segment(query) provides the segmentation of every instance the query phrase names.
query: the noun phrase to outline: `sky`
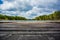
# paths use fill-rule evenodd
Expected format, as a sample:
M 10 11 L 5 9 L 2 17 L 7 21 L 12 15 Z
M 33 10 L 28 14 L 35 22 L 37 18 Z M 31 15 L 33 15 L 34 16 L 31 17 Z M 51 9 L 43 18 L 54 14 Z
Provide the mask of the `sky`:
M 47 15 L 53 13 L 55 11 L 60 10 L 60 0 L 0 0 L 0 14 L 12 16 L 22 16 L 27 18 L 30 19 L 34 18 L 41 15 Z

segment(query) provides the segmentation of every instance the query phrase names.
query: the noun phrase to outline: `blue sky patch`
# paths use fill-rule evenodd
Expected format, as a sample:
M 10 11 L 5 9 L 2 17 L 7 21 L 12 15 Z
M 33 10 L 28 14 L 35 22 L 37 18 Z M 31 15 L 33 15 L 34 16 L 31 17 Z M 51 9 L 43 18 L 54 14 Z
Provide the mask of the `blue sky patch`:
M 0 4 L 3 4 L 3 2 L 4 1 L 0 0 Z

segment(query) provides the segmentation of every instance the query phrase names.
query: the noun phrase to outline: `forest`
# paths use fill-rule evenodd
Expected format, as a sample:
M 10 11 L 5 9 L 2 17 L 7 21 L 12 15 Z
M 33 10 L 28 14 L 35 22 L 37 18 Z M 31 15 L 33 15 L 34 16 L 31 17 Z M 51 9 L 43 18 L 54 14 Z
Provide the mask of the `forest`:
M 60 20 L 60 11 L 55 11 L 55 12 L 48 15 L 42 15 L 34 18 L 36 19 L 34 20 Z
M 26 18 L 25 17 L 15 16 L 9 16 L 0 14 L 0 20 L 26 20 Z
M 18 16 L 9 16 L 0 14 L 0 20 L 60 20 L 60 11 L 55 11 L 55 12 L 48 15 L 41 15 L 37 17 L 36 17 L 33 19 L 28 19 L 24 17 Z

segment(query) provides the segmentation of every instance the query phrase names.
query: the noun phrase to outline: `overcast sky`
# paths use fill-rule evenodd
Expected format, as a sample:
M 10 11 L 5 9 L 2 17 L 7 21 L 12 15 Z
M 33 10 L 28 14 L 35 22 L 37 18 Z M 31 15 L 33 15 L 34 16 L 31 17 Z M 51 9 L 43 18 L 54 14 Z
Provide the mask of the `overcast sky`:
M 11 16 L 11 15 L 14 16 L 22 16 L 28 18 L 33 18 L 40 15 L 44 15 L 49 14 L 55 11 L 60 10 L 60 0 L 0 0 L 0 14 L 8 15 Z

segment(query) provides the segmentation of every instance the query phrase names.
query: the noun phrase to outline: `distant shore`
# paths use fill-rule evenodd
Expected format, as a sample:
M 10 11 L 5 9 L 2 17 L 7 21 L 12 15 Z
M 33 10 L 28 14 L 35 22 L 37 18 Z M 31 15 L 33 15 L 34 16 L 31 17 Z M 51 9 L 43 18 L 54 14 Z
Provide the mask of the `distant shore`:
M 36 21 L 38 20 L 34 21 L 36 20 L 31 21 L 27 20 L 29 21 L 19 20 L 0 20 L 0 23 L 60 23 L 60 20 L 49 20 L 43 21 L 45 20 L 41 21 Z

